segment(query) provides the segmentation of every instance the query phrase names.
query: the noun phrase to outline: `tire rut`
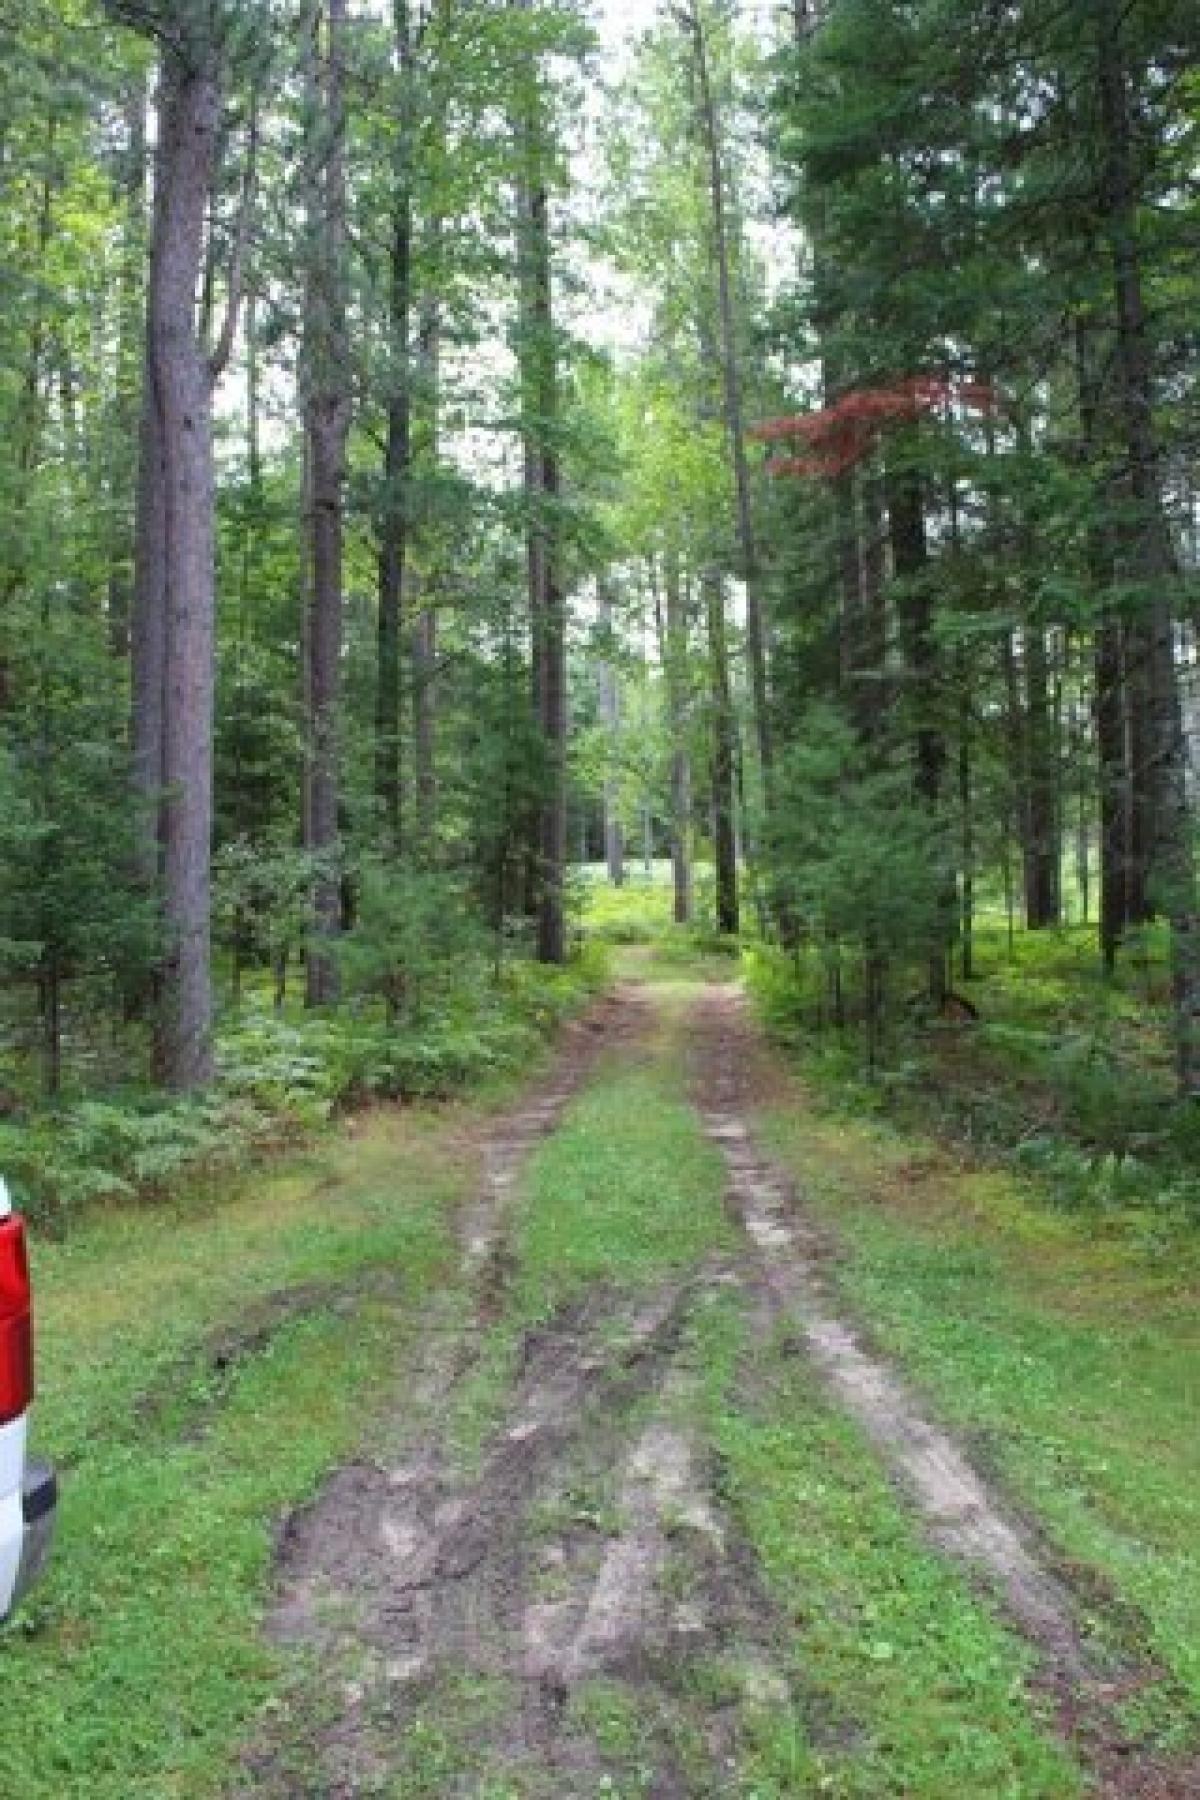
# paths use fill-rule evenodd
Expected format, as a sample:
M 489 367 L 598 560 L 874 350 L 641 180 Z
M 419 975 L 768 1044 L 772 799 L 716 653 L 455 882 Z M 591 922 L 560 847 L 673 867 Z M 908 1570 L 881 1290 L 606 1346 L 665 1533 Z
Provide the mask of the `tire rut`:
M 649 1021 L 644 996 L 635 988 L 620 988 L 562 1031 L 549 1077 L 514 1108 L 486 1126 L 476 1141 L 482 1171 L 477 1190 L 455 1221 L 460 1250 L 460 1288 L 468 1297 L 467 1319 L 449 1292 L 432 1297 L 416 1336 L 419 1360 L 407 1370 L 404 1413 L 396 1419 L 394 1435 L 401 1448 L 394 1462 L 356 1462 L 335 1471 L 311 1503 L 284 1518 L 277 1534 L 275 1594 L 266 1619 L 266 1634 L 277 1642 L 321 1656 L 378 1643 L 385 1648 L 410 1633 L 414 1618 L 429 1611 L 430 1581 L 418 1579 L 430 1543 L 424 1526 L 405 1527 L 403 1495 L 408 1494 L 407 1510 L 419 1517 L 452 1507 L 442 1420 L 456 1391 L 478 1363 L 484 1332 L 502 1310 L 513 1261 L 507 1240 L 513 1202 L 524 1164 L 550 1135 L 605 1053 L 641 1038 Z M 278 1733 L 268 1729 L 246 1752 L 238 1793 L 300 1793 Z M 344 1759 L 359 1734 L 352 1719 L 331 1725 L 324 1734 L 334 1763 Z M 391 1661 L 392 1677 L 416 1676 L 412 1653 L 401 1650 Z M 313 1791 L 330 1795 L 371 1790 L 342 1784 L 331 1773 Z M 434 1573 L 450 1579 L 453 1557 L 448 1536 Z M 569 1361 L 545 1373 L 547 1384 L 569 1382 Z M 362 1698 L 352 1680 L 346 1690 L 351 1715 Z M 537 1357 L 530 1353 L 521 1392 L 528 1391 Z M 384 1623 L 372 1634 L 363 1608 Z M 381 1774 L 363 1769 L 364 1784 Z M 517 1463 L 513 1439 L 507 1461 Z
M 604 1661 L 598 1644 L 563 1664 L 529 1657 L 530 1591 L 536 1575 L 529 1518 L 536 1502 L 582 1440 L 618 1434 L 631 1407 L 658 1389 L 676 1353 L 692 1296 L 691 1287 L 676 1283 L 634 1305 L 599 1295 L 540 1329 L 529 1349 L 513 1403 L 474 1480 L 464 1481 L 448 1469 L 438 1437 L 431 1434 L 393 1469 L 362 1465 L 340 1471 L 315 1508 L 294 1523 L 283 1561 L 289 1577 L 270 1624 L 275 1639 L 315 1652 L 332 1679 L 338 1717 L 323 1728 L 315 1748 L 323 1766 L 315 1792 L 332 1795 L 367 1792 L 378 1773 L 380 1731 L 394 1741 L 418 1716 L 431 1691 L 447 1674 L 498 1679 L 517 1686 L 517 1703 L 479 1749 L 513 1767 L 601 1774 L 601 1763 L 589 1763 L 589 1747 L 569 1730 L 565 1707 L 571 1689 Z M 251 1762 L 258 1792 L 272 1792 L 270 1757 Z M 635 1626 L 636 1603 L 628 1593 L 623 1597 Z
M 479 1359 L 487 1327 L 503 1315 L 513 1266 L 506 1229 L 525 1159 L 552 1130 L 604 1047 L 641 1033 L 648 1011 L 627 993 L 562 1061 L 548 1086 L 486 1133 L 478 1192 L 459 1220 L 464 1285 L 472 1297 L 466 1326 L 452 1295 L 430 1303 L 423 1362 L 407 1371 L 407 1423 L 394 1456 L 342 1469 L 284 1531 L 270 1635 L 305 1653 L 316 1678 L 250 1748 L 237 1794 L 334 1799 L 406 1787 L 424 1732 L 444 1724 L 456 1749 L 429 1790 L 448 1797 L 492 1791 L 567 1800 L 612 1790 L 613 1758 L 652 1800 L 713 1800 L 736 1789 L 748 1708 L 785 1708 L 802 1721 L 809 1740 L 852 1755 L 861 1734 L 801 1672 L 790 1622 L 780 1615 L 725 1495 L 724 1472 L 704 1436 L 690 1333 L 700 1309 L 722 1293 L 740 1301 L 760 1339 L 784 1330 L 806 1350 L 834 1401 L 860 1425 L 920 1517 L 930 1541 L 986 1585 L 1036 1652 L 1062 1728 L 1105 1794 L 1173 1799 L 1197 1791 L 1191 1775 L 1119 1741 L 1117 1703 L 1157 1672 L 1104 1659 L 1086 1634 L 1086 1608 L 955 1441 L 931 1419 L 892 1367 L 844 1317 L 828 1275 L 831 1246 L 807 1217 L 792 1182 L 754 1143 L 746 1118 L 759 1042 L 739 999 L 717 988 L 697 1004 L 688 1041 L 701 1124 L 726 1161 L 728 1202 L 746 1245 L 639 1295 L 599 1286 L 522 1337 L 507 1405 L 470 1475 L 455 1467 L 445 1445 L 444 1415 Z M 612 1751 L 603 1707 L 619 1704 L 636 1723 L 634 1748 Z
M 1054 1571 L 1032 1535 L 948 1432 L 933 1421 L 892 1365 L 864 1342 L 862 1330 L 842 1316 L 828 1273 L 834 1248 L 813 1222 L 791 1177 L 756 1145 L 745 1114 L 753 1103 L 752 1080 L 763 1051 L 740 989 L 712 990 L 698 1006 L 690 1051 L 697 1108 L 708 1137 L 722 1151 L 727 1171 L 727 1206 L 756 1252 L 762 1309 L 797 1332 L 832 1399 L 860 1426 L 920 1518 L 931 1543 L 982 1581 L 1039 1657 L 1039 1684 L 1054 1701 L 1059 1725 L 1107 1795 L 1180 1800 L 1200 1792 L 1200 1768 L 1177 1765 L 1130 1744 L 1117 1709 L 1130 1694 L 1167 1678 L 1157 1669 L 1099 1651 L 1085 1629 L 1088 1607 Z
M 410 1372 L 410 1406 L 427 1422 L 392 1459 L 343 1467 L 310 1506 L 289 1519 L 279 1546 L 279 1585 L 267 1630 L 320 1671 L 321 1716 L 302 1724 L 305 1699 L 266 1727 L 244 1760 L 241 1794 L 338 1797 L 382 1791 L 405 1772 L 411 1735 L 426 1717 L 456 1712 L 453 1683 L 498 1683 L 507 1697 L 495 1714 L 455 1722 L 471 1739 L 471 1775 L 445 1777 L 439 1794 L 477 1793 L 489 1768 L 521 1780 L 521 1792 L 564 1798 L 604 1792 L 613 1763 L 590 1709 L 607 1682 L 628 1698 L 644 1729 L 639 1790 L 660 1800 L 724 1794 L 735 1764 L 742 1698 L 806 1705 L 780 1671 L 785 1637 L 750 1550 L 718 1499 L 718 1470 L 688 1415 L 696 1410 L 687 1331 L 696 1309 L 715 1293 L 741 1288 L 742 1266 L 721 1256 L 641 1295 L 594 1286 L 580 1301 L 524 1334 L 508 1406 L 470 1478 L 451 1465 L 441 1420 L 479 1355 L 484 1329 L 502 1312 L 511 1262 L 505 1227 L 527 1156 L 550 1134 L 602 1048 L 641 1034 L 647 1008 L 626 994 L 549 1086 L 486 1135 L 479 1189 L 459 1219 L 463 1274 L 475 1297 L 472 1322 L 456 1333 L 445 1305 L 424 1338 L 424 1362 Z M 702 1663 L 727 1663 L 727 1697 L 716 1706 L 697 1700 L 692 1671 Z M 581 1522 L 565 1502 L 580 1479 L 592 1479 L 605 1496 L 604 1516 Z

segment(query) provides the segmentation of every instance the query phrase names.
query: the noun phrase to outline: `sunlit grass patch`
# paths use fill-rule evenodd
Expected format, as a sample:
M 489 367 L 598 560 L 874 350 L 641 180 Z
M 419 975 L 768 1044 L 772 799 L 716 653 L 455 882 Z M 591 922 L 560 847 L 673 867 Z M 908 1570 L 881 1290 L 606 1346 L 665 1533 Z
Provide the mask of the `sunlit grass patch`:
M 585 938 L 616 944 L 638 944 L 651 943 L 673 932 L 673 901 L 669 865 L 654 864 L 648 875 L 640 865 L 632 865 L 621 888 L 609 882 L 603 869 L 590 868 L 584 871 L 579 886 L 582 909 L 581 917 Z
M 722 1208 L 723 1166 L 718 1154 L 702 1137 L 695 1114 L 683 1099 L 677 1062 L 669 1044 L 643 1061 L 609 1065 L 568 1111 L 562 1127 L 535 1155 L 528 1177 L 528 1202 L 519 1231 L 520 1294 L 526 1311 L 547 1311 L 591 1282 L 646 1283 L 694 1263 L 709 1250 L 729 1243 L 731 1233 Z

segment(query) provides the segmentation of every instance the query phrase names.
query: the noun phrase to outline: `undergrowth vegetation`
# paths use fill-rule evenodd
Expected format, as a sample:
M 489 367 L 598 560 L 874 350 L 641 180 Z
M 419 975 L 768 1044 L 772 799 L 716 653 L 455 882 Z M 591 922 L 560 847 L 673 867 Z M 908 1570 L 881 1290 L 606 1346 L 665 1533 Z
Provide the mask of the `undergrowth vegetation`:
M 1153 934 L 1107 979 L 1096 962 L 1093 934 L 1084 928 L 1019 933 L 1012 939 L 998 922 L 977 927 L 971 977 L 959 977 L 945 1017 L 931 1018 L 919 1005 L 894 1005 L 874 1062 L 851 994 L 839 1023 L 831 1007 L 826 962 L 814 952 L 792 955 L 756 944 L 744 955 L 749 984 L 772 1035 L 801 1061 L 807 1079 L 834 1097 L 918 1128 L 931 1129 L 974 1152 L 1002 1159 L 1038 1177 L 1046 1192 L 1063 1206 L 1114 1209 L 1140 1206 L 1200 1221 L 1200 1114 L 1175 1096 L 1169 1041 L 1162 1020 L 1162 991 L 1167 982 L 1165 945 Z
M 1000 1161 L 1036 1179 L 1039 1192 L 1065 1209 L 1149 1213 L 1157 1230 L 1200 1223 L 1200 1112 L 1177 1098 L 1164 999 L 1169 980 L 1165 933 L 1151 928 L 1130 939 L 1113 977 L 1105 976 L 1096 956 L 1094 927 L 1011 932 L 998 914 L 984 914 L 975 922 L 970 976 L 957 969 L 945 1013 L 933 1017 L 923 994 L 924 967 L 899 960 L 890 969 L 877 1034 L 865 1016 L 859 966 L 810 941 L 786 951 L 747 930 L 740 941 L 720 939 L 706 920 L 702 871 L 696 925 L 681 928 L 671 921 L 669 871 L 657 865 L 650 877 L 637 870 L 619 890 L 596 878 L 584 886 L 583 941 L 651 952 L 655 971 L 692 968 L 698 956 L 720 951 L 739 957 L 748 986 L 769 1032 L 832 1101 L 938 1135 L 971 1154 Z
M 693 871 L 693 902 L 691 923 L 679 925 L 673 919 L 670 864 L 656 863 L 628 872 L 620 888 L 605 881 L 602 870 L 591 868 L 579 884 L 578 901 L 584 942 L 620 947 L 654 947 L 656 961 L 688 960 L 697 954 L 738 955 L 741 947 L 736 939 L 721 933 L 716 918 L 715 880 L 710 866 L 698 863 Z
M 320 1127 L 338 1112 L 376 1100 L 443 1098 L 527 1065 L 550 1032 L 608 979 L 603 948 L 592 945 L 561 970 L 513 958 L 496 971 L 475 956 L 464 956 L 433 985 L 418 1010 L 400 1014 L 367 991 L 335 1013 L 273 1010 L 268 995 L 251 985 L 218 1036 L 218 1081 L 204 1096 L 172 1100 L 140 1084 L 97 1098 L 86 1094 L 48 1106 L 22 1105 L 0 1123 L 0 1165 L 20 1202 L 42 1225 L 64 1227 L 79 1210 L 94 1202 L 166 1196 L 177 1183 L 225 1174 Z

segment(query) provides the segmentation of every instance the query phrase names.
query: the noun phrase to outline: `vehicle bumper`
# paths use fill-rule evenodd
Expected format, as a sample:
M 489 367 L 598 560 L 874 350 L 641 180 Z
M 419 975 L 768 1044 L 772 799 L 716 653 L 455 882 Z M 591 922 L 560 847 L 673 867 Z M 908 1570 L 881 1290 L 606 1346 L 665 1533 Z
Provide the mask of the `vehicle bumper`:
M 48 1557 L 54 1532 L 58 1495 L 56 1474 L 48 1465 L 31 1464 L 26 1471 L 22 1488 L 21 1503 L 23 1519 L 22 1547 L 11 1602 L 14 1607 L 38 1578 Z

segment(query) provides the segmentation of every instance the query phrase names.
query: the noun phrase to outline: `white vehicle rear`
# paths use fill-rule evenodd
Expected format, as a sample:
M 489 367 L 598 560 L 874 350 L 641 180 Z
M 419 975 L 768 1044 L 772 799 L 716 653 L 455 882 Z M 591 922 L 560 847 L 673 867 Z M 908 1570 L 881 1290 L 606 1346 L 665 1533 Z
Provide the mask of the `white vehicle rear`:
M 23 1220 L 13 1212 L 7 1188 L 0 1179 L 0 1620 L 7 1616 L 38 1574 L 48 1555 L 58 1494 L 53 1472 L 42 1465 L 30 1464 L 27 1455 L 28 1414 L 33 1392 L 32 1308 Z

